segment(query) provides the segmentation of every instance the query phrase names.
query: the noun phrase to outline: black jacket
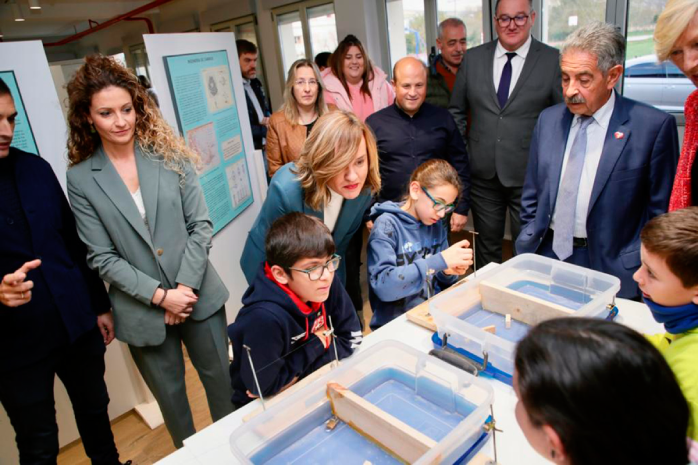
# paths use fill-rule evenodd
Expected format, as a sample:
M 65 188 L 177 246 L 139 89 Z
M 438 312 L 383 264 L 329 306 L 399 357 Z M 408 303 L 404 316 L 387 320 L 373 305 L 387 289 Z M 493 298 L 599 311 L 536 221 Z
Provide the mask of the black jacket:
M 96 316 L 110 310 L 111 306 L 102 280 L 86 264 L 86 249 L 78 236 L 72 212 L 58 181 L 50 165 L 38 156 L 12 148 L 2 168 L 13 171 L 17 192 L 30 237 L 25 241 L 7 241 L 11 237 L 17 238 L 18 219 L 0 209 L 0 276 L 15 272 L 24 262 L 39 258 L 43 261 L 41 266 L 29 272 L 27 279 L 35 282 L 32 301 L 15 309 L 0 305 L 0 373 L 39 361 L 61 345 L 72 342 L 96 326 Z
M 230 369 L 233 391 L 232 402 L 239 407 L 253 400 L 246 395 L 246 391 L 257 393 L 247 353 L 243 345 L 250 347 L 251 355 L 263 395 L 274 395 L 296 378 L 303 378 L 335 359 L 334 347 L 325 348 L 320 340 L 312 334 L 314 326 L 323 324 L 323 310 L 304 313 L 281 287 L 265 275 L 264 265 L 260 265 L 257 275 L 242 299 L 243 307 L 236 318 L 235 322 L 228 327 L 228 334 L 232 343 L 234 356 Z M 331 285 L 329 296 L 325 302 L 326 327 L 330 327 L 330 317 L 336 334 L 337 352 L 340 359 L 350 356 L 362 340 L 361 327 L 352 303 L 339 279 L 335 277 Z M 308 279 L 302 275 L 295 279 Z
M 457 170 L 463 186 L 462 194 L 455 211 L 460 214 L 468 215 L 470 200 L 470 166 L 465 144 L 452 116 L 447 110 L 425 102 L 414 116 L 410 117 L 394 104 L 375 113 L 367 118 L 366 123 L 374 132 L 378 148 L 380 171 L 382 185 L 377 202 L 389 201 L 399 201 L 406 194 L 411 174 L 419 166 L 427 160 L 436 158 L 448 161 Z
M 250 123 L 251 126 L 255 150 L 263 149 L 263 140 L 266 136 L 267 130 L 266 126 L 260 124 L 260 121 L 252 101 L 245 91 L 245 95 Z M 271 116 L 270 107 L 265 94 L 262 83 L 259 79 L 255 78 L 250 80 L 250 84 L 256 96 L 265 117 Z

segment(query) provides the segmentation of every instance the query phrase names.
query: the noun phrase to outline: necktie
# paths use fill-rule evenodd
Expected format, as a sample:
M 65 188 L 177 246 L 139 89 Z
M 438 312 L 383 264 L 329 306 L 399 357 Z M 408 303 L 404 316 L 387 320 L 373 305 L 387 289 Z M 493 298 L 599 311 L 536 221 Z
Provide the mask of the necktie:
M 573 240 L 577 199 L 587 145 L 587 128 L 594 118 L 590 116 L 580 116 L 580 127 L 574 139 L 557 197 L 555 208 L 555 228 L 553 240 L 553 250 L 560 260 L 564 260 L 573 254 Z
M 511 61 L 513 57 L 517 55 L 514 51 L 506 53 L 507 57 L 507 62 L 504 67 L 501 76 L 497 92 L 498 101 L 501 109 L 505 106 L 509 96 L 509 92 L 512 75 L 512 68 Z

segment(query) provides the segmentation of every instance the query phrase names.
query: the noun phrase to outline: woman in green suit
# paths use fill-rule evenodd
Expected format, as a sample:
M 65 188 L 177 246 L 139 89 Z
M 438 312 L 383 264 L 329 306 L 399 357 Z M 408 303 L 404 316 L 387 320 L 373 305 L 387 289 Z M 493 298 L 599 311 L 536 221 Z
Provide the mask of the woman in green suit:
M 136 365 L 157 400 L 174 443 L 178 449 L 195 430 L 186 393 L 182 346 L 183 342 L 204 386 L 213 420 L 218 420 L 233 410 L 228 369 L 225 305 L 229 293 L 208 259 L 212 236 L 212 226 L 195 168 L 199 159 L 169 127 L 135 76 L 111 58 L 96 55 L 89 57 L 68 85 L 70 135 L 68 145 L 69 158 L 68 189 L 80 236 L 88 250 L 87 262 L 110 286 L 109 292 L 114 314 L 116 338 L 128 344 Z

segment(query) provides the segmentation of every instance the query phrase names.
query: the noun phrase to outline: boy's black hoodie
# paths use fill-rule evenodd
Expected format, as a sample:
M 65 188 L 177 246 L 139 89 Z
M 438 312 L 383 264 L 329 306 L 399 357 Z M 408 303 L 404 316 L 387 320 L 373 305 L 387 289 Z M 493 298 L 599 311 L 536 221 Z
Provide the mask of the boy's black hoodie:
M 331 316 L 336 335 L 337 351 L 340 359 L 350 356 L 362 340 L 361 327 L 352 303 L 339 279 L 335 277 L 332 282 L 328 299 L 322 304 L 310 304 L 296 303 L 290 294 L 299 299 L 288 288 L 284 290 L 265 269 L 263 264 L 242 299 L 243 306 L 234 323 L 228 326 L 228 334 L 233 346 L 234 359 L 229 368 L 233 390 L 232 402 L 239 407 L 251 401 L 245 391 L 258 394 L 244 345 L 250 346 L 252 358 L 263 395 L 267 396 L 276 394 L 296 377 L 302 378 L 335 359 L 333 343 L 326 350 L 321 340 L 312 333 L 325 324 L 328 329 Z

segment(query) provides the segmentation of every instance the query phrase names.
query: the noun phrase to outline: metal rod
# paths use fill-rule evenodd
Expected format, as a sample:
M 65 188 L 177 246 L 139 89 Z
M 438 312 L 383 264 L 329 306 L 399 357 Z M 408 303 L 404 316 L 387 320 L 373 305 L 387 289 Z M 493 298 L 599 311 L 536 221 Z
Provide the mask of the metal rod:
M 472 246 L 473 252 L 473 277 L 477 277 L 476 246 L 476 236 L 480 234 L 474 230 L 470 232 L 473 234 L 473 242 Z
M 332 320 L 331 316 L 328 316 L 329 321 L 332 334 L 331 333 L 334 350 L 337 368 L 339 366 L 339 362 L 338 353 L 336 345 L 336 336 L 332 322 Z
M 251 354 L 251 348 L 248 346 L 243 344 L 243 348 L 246 349 L 253 376 L 258 392 L 259 398 L 262 404 L 263 410 L 266 410 L 265 402 L 262 393 L 256 373 L 252 359 Z
M 494 460 L 495 463 L 498 463 L 496 436 L 497 429 L 496 431 L 496 426 L 493 409 L 493 405 L 491 404 L 490 406 L 491 414 L 493 425 L 493 432 L 492 436 L 493 438 Z

